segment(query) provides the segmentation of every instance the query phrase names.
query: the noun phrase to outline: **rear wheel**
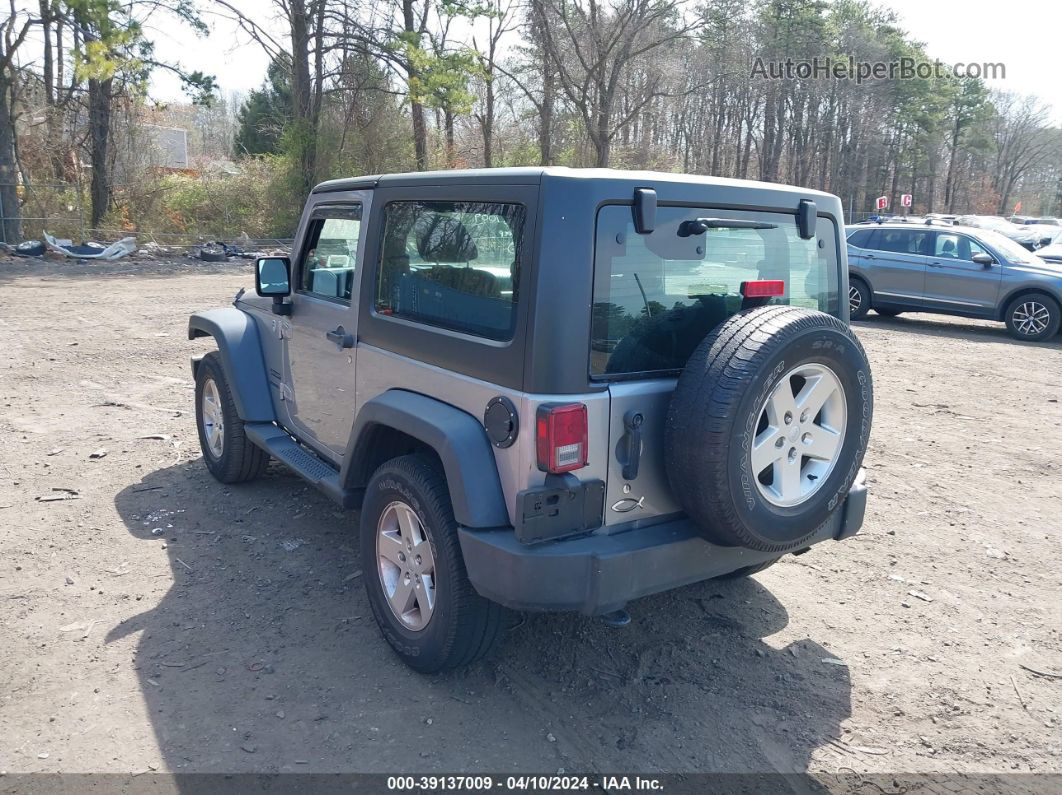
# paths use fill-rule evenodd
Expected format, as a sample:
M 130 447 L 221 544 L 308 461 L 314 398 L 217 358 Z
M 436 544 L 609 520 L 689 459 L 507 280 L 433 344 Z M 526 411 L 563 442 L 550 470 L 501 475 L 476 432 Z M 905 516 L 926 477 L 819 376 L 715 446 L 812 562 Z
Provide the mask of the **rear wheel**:
M 477 594 L 467 578 L 457 534 L 457 527 L 444 474 L 436 460 L 420 454 L 398 457 L 383 464 L 370 479 L 360 517 L 360 549 L 364 568 L 373 572 L 365 577 L 368 599 L 376 620 L 386 640 L 402 660 L 419 672 L 431 673 L 468 664 L 488 654 L 499 640 L 505 609 Z
M 866 315 L 871 305 L 871 297 L 869 289 L 863 281 L 856 278 L 851 278 L 849 285 L 849 298 L 850 320 L 862 320 Z
M 1025 341 L 1040 341 L 1045 340 L 1057 334 L 1062 323 L 1062 313 L 1057 302 L 1049 296 L 1041 293 L 1035 293 L 1017 297 L 1010 302 L 1005 313 L 1005 321 L 1012 336 Z
M 665 459 L 671 490 L 684 510 L 714 543 L 782 553 L 801 547 L 841 508 L 862 461 L 869 435 L 873 407 L 871 377 L 865 353 L 849 327 L 833 316 L 797 307 L 769 306 L 741 312 L 722 324 L 698 346 L 679 379 L 669 407 L 665 437 Z

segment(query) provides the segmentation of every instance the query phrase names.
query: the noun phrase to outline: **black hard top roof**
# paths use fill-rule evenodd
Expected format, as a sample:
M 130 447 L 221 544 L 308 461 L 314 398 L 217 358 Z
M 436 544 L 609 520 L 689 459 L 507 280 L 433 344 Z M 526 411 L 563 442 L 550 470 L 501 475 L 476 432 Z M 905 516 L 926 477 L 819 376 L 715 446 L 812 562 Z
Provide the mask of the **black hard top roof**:
M 313 194 L 384 187 L 449 185 L 460 184 L 515 184 L 534 185 L 550 179 L 565 179 L 607 181 L 625 184 L 637 183 L 646 187 L 656 184 L 689 185 L 722 188 L 760 189 L 777 193 L 790 193 L 795 196 L 833 198 L 830 194 L 810 189 L 778 184 L 700 175 L 647 171 L 633 171 L 591 168 L 578 169 L 563 167 L 516 167 L 506 168 L 446 170 L 363 176 L 326 181 L 314 187 Z

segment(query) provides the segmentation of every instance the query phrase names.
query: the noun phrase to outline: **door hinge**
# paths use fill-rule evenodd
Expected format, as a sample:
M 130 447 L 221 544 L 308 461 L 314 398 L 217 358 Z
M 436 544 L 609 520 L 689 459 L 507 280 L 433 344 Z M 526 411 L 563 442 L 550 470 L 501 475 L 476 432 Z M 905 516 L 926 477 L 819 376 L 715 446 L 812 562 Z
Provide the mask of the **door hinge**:
M 291 388 L 285 383 L 281 382 L 279 385 L 279 395 L 281 401 L 289 401 L 294 398 L 294 394 Z
M 292 336 L 292 327 L 289 321 L 281 319 L 274 319 L 272 322 L 272 333 L 279 339 L 290 339 Z

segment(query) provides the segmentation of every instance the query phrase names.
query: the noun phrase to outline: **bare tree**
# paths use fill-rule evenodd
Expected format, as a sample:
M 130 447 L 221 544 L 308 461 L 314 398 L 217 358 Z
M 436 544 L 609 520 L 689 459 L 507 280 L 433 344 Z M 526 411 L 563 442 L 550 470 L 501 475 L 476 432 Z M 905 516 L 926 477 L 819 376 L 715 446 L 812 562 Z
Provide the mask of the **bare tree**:
M 498 62 L 498 52 L 501 41 L 508 33 L 515 29 L 514 9 L 516 0 L 489 0 L 489 6 L 485 15 L 487 19 L 487 34 L 484 47 L 480 47 L 474 36 L 472 40 L 473 49 L 477 51 L 484 84 L 484 99 L 482 112 L 476 114 L 483 141 L 483 166 L 489 168 L 493 166 L 493 143 L 496 109 L 496 78 L 499 73 Z
M 18 167 L 16 153 L 15 108 L 17 79 L 15 75 L 16 57 L 19 50 L 25 43 L 31 29 L 38 21 L 16 9 L 14 0 L 10 0 L 10 15 L 0 23 L 0 219 L 0 229 L 6 242 L 18 241 L 21 237 L 21 218 L 17 188 L 17 177 Z
M 1035 97 L 1018 97 L 1012 94 L 999 92 L 995 96 L 996 117 L 994 125 L 994 136 L 996 144 L 996 155 L 992 181 L 999 197 L 998 214 L 1007 213 L 1013 191 L 1023 176 L 1049 149 L 1052 142 L 1046 130 L 1050 109 Z
M 594 165 L 605 168 L 609 165 L 612 143 L 617 132 L 654 98 L 668 95 L 670 91 L 653 79 L 637 87 L 638 96 L 630 98 L 622 115 L 617 114 L 617 102 L 625 75 L 634 63 L 661 47 L 686 35 L 692 26 L 682 22 L 678 9 L 680 4 L 674 0 L 614 0 L 610 3 L 597 0 L 536 0 L 543 19 L 541 30 L 548 55 L 555 66 L 559 83 L 568 100 L 581 116 L 594 152 Z

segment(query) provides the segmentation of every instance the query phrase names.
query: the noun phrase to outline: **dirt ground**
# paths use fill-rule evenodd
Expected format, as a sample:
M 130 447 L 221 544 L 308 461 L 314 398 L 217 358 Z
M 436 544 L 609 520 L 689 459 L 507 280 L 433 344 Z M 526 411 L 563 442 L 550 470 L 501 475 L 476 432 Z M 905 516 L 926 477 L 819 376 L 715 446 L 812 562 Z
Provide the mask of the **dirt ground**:
M 212 480 L 199 458 L 188 356 L 211 345 L 185 339 L 189 312 L 226 304 L 250 278 L 249 265 L 139 262 L 83 266 L 1 260 L 0 270 L 0 714 L 0 772 L 299 771 L 544 771 L 1062 772 L 1062 406 L 1062 339 L 1043 346 L 1014 342 L 1000 325 L 923 315 L 870 319 L 856 326 L 872 360 L 877 402 L 867 466 L 872 493 L 864 530 L 851 542 L 822 544 L 743 583 L 708 582 L 635 602 L 625 629 L 571 615 L 518 616 L 498 656 L 464 671 L 429 678 L 399 664 L 379 635 L 367 605 L 354 535 L 357 516 L 336 511 L 325 497 L 276 465 L 256 484 L 228 488 Z

